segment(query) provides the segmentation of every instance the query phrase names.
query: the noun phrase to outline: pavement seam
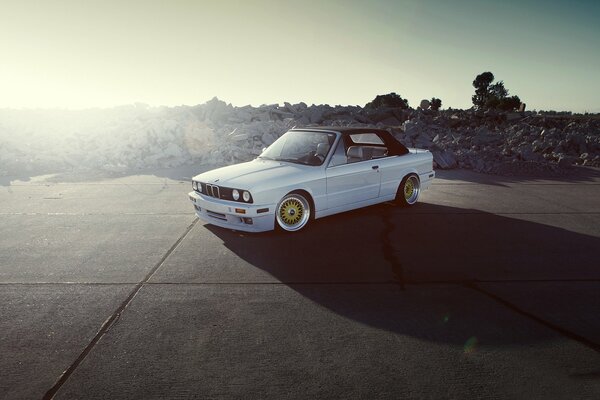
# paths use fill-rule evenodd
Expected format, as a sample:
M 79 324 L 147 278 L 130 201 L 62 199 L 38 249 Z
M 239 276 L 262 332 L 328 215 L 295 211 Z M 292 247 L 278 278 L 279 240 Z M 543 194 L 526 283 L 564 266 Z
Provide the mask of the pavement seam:
M 491 211 L 457 212 L 436 212 L 416 211 L 405 215 L 475 215 L 492 216 L 531 215 L 600 215 L 600 212 L 580 212 L 576 211 L 570 212 L 496 212 L 490 215 Z M 12 212 L 10 213 L 0 212 L 0 216 L 182 216 L 189 215 L 189 212 L 165 213 L 44 213 L 22 212 Z
M 74 361 L 61 375 L 52 387 L 46 393 L 42 399 L 45 400 L 52 400 L 57 393 L 97 344 L 101 339 L 118 320 L 127 307 L 132 301 L 141 289 L 162 265 L 170 255 L 180 244 L 191 231 L 198 221 L 196 218 L 178 239 L 155 265 L 148 273 L 142 281 L 138 282 L 134 288 L 120 305 L 104 322 L 94 337 Z
M 155 282 L 148 282 L 147 285 L 195 285 L 199 286 L 204 285 L 382 285 L 399 284 L 399 278 L 394 280 L 376 281 L 280 281 L 272 282 L 266 281 L 244 282 L 164 282 L 159 281 Z M 560 280 L 552 279 L 548 280 L 542 279 L 536 280 L 478 280 L 477 283 L 491 283 L 500 284 L 504 283 L 508 284 L 517 283 L 583 283 L 588 282 L 599 283 L 600 279 L 572 279 Z M 424 286 L 429 285 L 463 285 L 465 280 L 448 280 L 426 281 L 415 281 L 403 279 L 401 284 L 406 285 Z
M 44 213 L 22 212 L 15 212 L 11 213 L 0 213 L 0 216 L 181 216 L 190 215 L 190 213 L 181 212 L 173 213 Z
M 123 183 L 81 182 L 63 182 L 41 183 L 14 183 L 9 186 L 14 187 L 45 187 L 68 186 L 147 186 L 180 186 L 187 185 L 190 183 L 187 181 L 174 181 L 166 183 L 158 182 L 136 183 Z M 560 186 L 583 185 L 588 185 L 592 186 L 596 185 L 600 185 L 600 183 L 590 181 L 586 182 L 564 182 L 559 181 L 555 182 L 517 182 L 508 181 L 497 184 L 492 184 L 488 186 Z M 480 185 L 483 183 L 475 182 L 434 182 L 431 186 L 473 186 Z M 441 180 L 445 178 L 437 178 Z
M 564 336 L 596 351 L 596 352 L 600 352 L 600 344 L 594 342 L 582 336 L 563 328 L 536 315 L 527 311 L 499 296 L 485 289 L 473 282 L 465 282 L 464 286 L 471 289 L 492 299 L 513 311 L 534 321 Z
M 505 187 L 514 186 L 577 186 L 582 185 L 595 186 L 600 185 L 600 183 L 592 182 L 558 182 L 554 183 L 550 182 L 546 183 L 542 182 L 536 183 L 533 182 L 529 183 L 519 183 L 507 182 L 500 184 L 483 184 L 487 186 L 501 186 Z M 482 185 L 483 183 L 469 182 L 434 182 L 431 186 L 473 186 Z
M 13 184 L 9 186 L 18 187 L 42 187 L 65 186 L 147 186 L 158 185 L 162 186 L 177 185 L 186 185 L 190 183 L 186 181 L 174 181 L 176 182 L 161 183 L 157 182 L 141 183 L 92 183 L 88 182 L 82 183 L 71 183 L 65 182 L 45 183 Z
M 166 281 L 145 282 L 144 285 L 248 285 L 378 285 L 399 284 L 398 280 L 383 280 L 381 281 L 239 281 L 225 282 L 221 281 L 217 282 L 200 282 Z M 79 285 L 84 286 L 102 286 L 135 285 L 140 282 L 0 282 L 0 287 L 13 285 L 24 286 L 51 286 L 70 285 L 75 286 Z M 523 279 L 479 280 L 475 281 L 478 283 L 510 284 L 515 283 L 585 283 L 587 282 L 600 283 L 600 278 L 575 278 L 573 279 Z M 465 280 L 439 280 L 419 281 L 403 279 L 404 285 L 437 285 L 442 284 L 449 285 L 464 284 Z

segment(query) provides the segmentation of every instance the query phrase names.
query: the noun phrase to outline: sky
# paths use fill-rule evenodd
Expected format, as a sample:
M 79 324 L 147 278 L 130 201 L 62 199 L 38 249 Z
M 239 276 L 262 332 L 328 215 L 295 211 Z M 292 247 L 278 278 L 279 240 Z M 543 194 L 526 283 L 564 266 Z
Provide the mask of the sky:
M 379 94 L 395 92 L 408 99 L 411 106 L 416 107 L 421 99 L 442 98 L 444 108 L 470 108 L 473 78 L 480 73 L 489 70 L 532 109 L 600 112 L 600 1 L 571 0 L 567 1 L 403 0 L 242 0 L 147 0 L 55 1 L 0 0 L 0 108 L 56 108 L 77 109 L 143 103 L 153 106 L 196 105 L 217 97 L 236 106 L 294 102 L 363 105 Z

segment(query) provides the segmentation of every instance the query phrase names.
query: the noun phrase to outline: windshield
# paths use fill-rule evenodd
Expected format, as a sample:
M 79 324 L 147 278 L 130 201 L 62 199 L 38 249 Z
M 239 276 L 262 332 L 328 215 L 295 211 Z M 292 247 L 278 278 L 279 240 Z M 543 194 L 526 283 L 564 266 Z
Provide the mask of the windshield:
M 307 131 L 288 131 L 264 151 L 259 158 L 317 166 L 322 165 L 335 139 L 336 134 L 332 133 Z

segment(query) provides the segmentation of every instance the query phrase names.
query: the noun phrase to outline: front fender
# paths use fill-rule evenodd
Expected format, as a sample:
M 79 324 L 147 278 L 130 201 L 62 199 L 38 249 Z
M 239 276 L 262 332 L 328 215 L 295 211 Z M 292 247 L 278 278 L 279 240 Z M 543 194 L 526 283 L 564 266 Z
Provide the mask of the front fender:
M 301 182 L 268 189 L 264 189 L 258 192 L 252 194 L 256 204 L 277 204 L 286 195 L 295 191 L 305 191 L 311 196 L 316 212 L 326 208 L 326 181 L 325 177 L 320 179 L 308 182 Z

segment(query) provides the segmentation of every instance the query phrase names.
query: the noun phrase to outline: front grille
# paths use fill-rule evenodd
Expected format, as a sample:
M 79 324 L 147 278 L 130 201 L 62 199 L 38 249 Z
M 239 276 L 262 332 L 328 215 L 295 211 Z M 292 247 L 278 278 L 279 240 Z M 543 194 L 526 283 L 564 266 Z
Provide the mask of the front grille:
M 206 192 L 209 196 L 217 198 L 220 198 L 220 191 L 218 186 L 216 185 L 207 184 L 206 186 L 207 190 Z
M 223 189 L 216 185 L 208 184 L 204 183 L 200 183 L 202 189 L 202 193 L 208 196 L 218 198 L 222 198 L 221 195 L 221 190 Z
M 202 193 L 208 196 L 226 200 L 233 200 L 232 193 L 233 189 L 224 187 L 217 186 L 212 184 L 200 183 L 202 189 Z
M 226 200 L 234 200 L 232 195 L 233 189 L 224 187 L 220 187 L 220 198 Z

